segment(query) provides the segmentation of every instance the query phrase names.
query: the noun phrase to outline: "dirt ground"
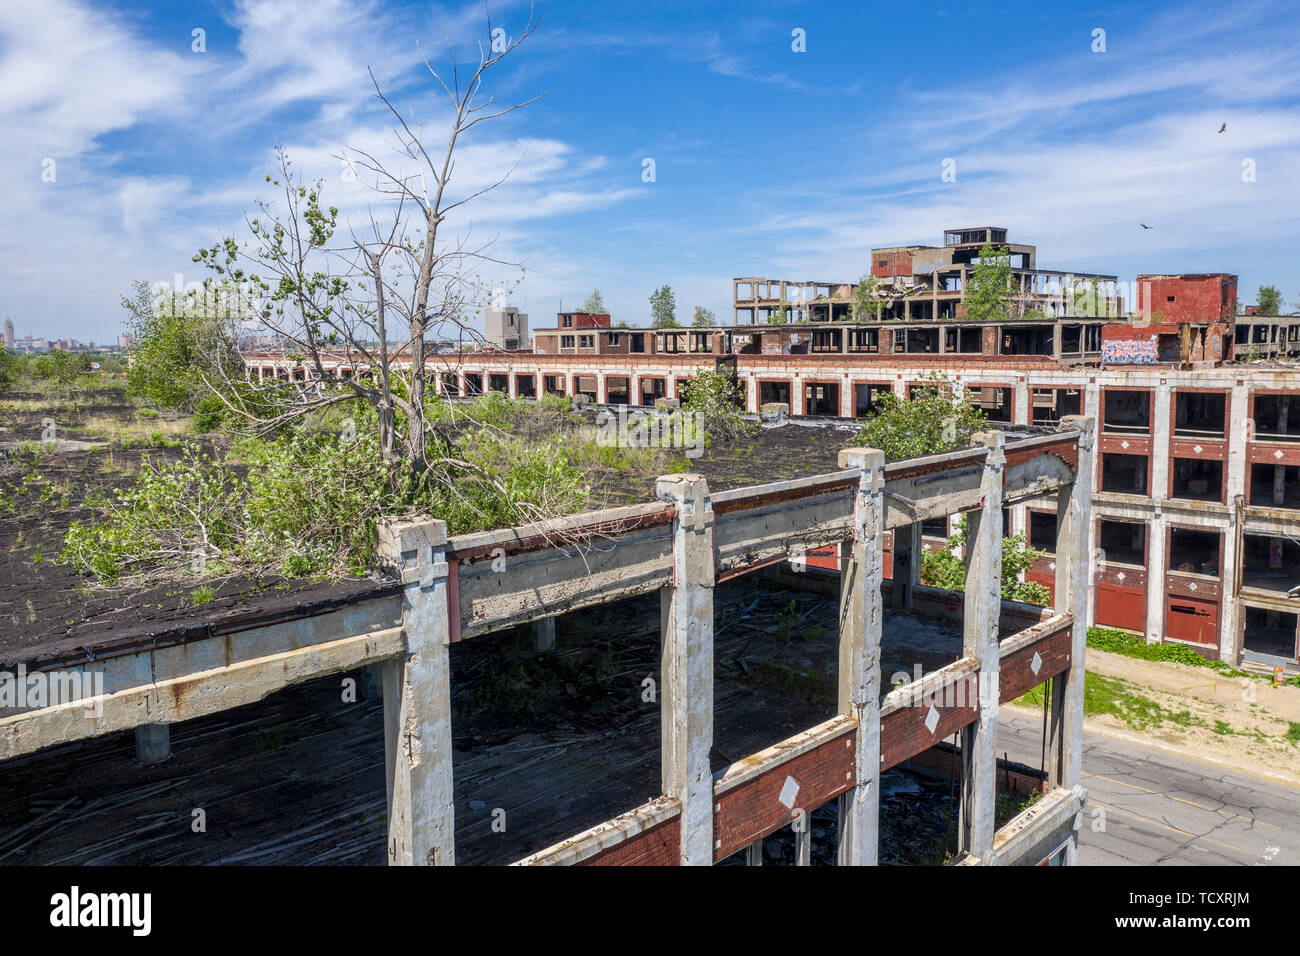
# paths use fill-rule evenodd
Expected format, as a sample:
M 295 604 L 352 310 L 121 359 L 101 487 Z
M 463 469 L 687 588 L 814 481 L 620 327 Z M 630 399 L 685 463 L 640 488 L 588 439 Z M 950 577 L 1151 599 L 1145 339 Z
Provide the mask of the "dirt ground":
M 1267 680 L 1227 677 L 1212 670 L 1169 662 L 1144 661 L 1117 654 L 1088 649 L 1086 668 L 1094 673 L 1122 679 L 1134 685 L 1134 692 L 1181 716 L 1144 729 L 1140 733 L 1163 743 L 1179 746 L 1207 758 L 1264 773 L 1289 775 L 1300 785 L 1300 743 L 1287 738 L 1292 723 L 1300 725 L 1300 688 L 1288 686 L 1272 687 Z M 1105 728 L 1138 734 L 1137 730 L 1114 716 L 1102 715 L 1088 721 Z

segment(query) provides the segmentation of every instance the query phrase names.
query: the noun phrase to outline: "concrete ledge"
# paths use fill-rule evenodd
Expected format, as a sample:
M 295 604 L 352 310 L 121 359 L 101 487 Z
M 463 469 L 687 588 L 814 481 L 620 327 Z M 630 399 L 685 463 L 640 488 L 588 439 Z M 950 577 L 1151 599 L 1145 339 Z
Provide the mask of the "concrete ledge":
M 992 863 L 996 865 L 1037 865 L 1071 836 L 1076 827 L 1076 820 L 1086 804 L 1086 792 L 1080 787 L 1075 791 L 1059 788 L 1050 792 L 1034 805 L 1022 812 L 997 831 L 994 837 Z
M 680 802 L 673 798 L 661 797 L 629 812 L 607 821 L 554 845 L 515 862 L 512 866 L 554 866 L 575 865 L 592 859 L 598 855 L 613 849 L 635 837 L 679 816 L 681 809 Z

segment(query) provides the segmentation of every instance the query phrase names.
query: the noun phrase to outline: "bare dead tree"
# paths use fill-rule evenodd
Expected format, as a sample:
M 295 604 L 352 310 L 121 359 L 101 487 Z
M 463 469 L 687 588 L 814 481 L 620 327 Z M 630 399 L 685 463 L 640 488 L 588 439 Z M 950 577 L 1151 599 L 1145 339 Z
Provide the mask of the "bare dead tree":
M 506 115 L 541 97 L 503 104 L 484 92 L 485 77 L 535 32 L 542 20 L 531 13 L 522 33 L 511 39 L 496 38 L 487 14 L 487 40 L 478 42 L 478 63 L 466 77 L 449 38 L 450 73 L 440 73 L 425 57 L 424 65 L 446 96 L 451 110 L 445 140 L 435 145 L 416 116 L 401 112 L 370 73 L 376 96 L 395 119 L 396 159 L 391 161 L 354 147 L 340 156 L 374 190 L 379 211 L 370 208 L 366 225 L 337 238 L 339 210 L 322 202 L 322 182 L 302 182 L 284 151 L 277 149 L 278 175 L 266 177 L 282 190 L 283 208 L 262 202 L 258 218 L 245 217 L 253 244 L 243 247 L 230 238 L 194 257 L 233 282 L 251 284 L 264 295 L 259 322 L 281 344 L 280 351 L 303 367 L 302 389 L 223 382 L 212 383 L 227 405 L 264 433 L 334 405 L 360 400 L 375 408 L 384 456 L 403 459 L 415 475 L 424 475 L 430 467 L 428 437 L 437 432 L 425 414 L 431 342 L 481 339 L 469 321 L 488 296 L 484 268 L 518 265 L 492 255 L 492 241 L 474 242 L 469 228 L 449 236 L 455 212 L 505 182 L 515 166 L 492 183 L 459 196 L 451 190 L 457 152 L 467 133 L 479 123 Z

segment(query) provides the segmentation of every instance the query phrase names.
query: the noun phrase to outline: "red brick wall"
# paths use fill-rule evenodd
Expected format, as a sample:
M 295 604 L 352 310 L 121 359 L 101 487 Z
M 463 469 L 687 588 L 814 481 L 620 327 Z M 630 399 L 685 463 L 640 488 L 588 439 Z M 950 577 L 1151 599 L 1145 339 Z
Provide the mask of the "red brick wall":
M 615 846 L 577 864 L 581 866 L 674 866 L 680 864 L 680 815 L 642 832 Z
M 715 860 L 720 860 L 790 823 L 795 815 L 779 799 L 787 778 L 793 776 L 799 787 L 794 806 L 808 813 L 854 786 L 853 759 L 855 732 L 851 731 L 829 741 L 715 797 L 716 811 L 714 816 Z
M 1159 312 L 1164 312 L 1164 322 L 1206 322 L 1230 320 L 1234 317 L 1237 292 L 1237 276 L 1225 274 L 1188 274 L 1180 275 L 1138 276 L 1136 281 L 1137 291 L 1137 311 L 1144 316 L 1153 317 Z

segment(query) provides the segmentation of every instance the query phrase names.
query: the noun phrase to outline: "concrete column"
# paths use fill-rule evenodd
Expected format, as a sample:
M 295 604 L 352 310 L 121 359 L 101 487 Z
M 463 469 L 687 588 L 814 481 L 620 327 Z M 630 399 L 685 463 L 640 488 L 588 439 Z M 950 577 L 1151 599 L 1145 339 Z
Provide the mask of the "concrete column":
M 548 652 L 554 649 L 556 642 L 556 629 L 554 616 L 532 621 L 532 632 L 533 650 L 540 652 Z
M 1032 411 L 1030 385 L 1026 382 L 1015 384 L 1013 394 L 1013 423 L 1027 425 L 1032 423 Z
M 661 590 L 661 764 L 663 793 L 682 802 L 680 861 L 682 865 L 711 865 L 713 860 L 713 783 L 709 756 L 713 741 L 713 595 L 714 587 L 713 516 L 705 478 L 696 474 L 661 476 L 656 483 L 656 495 L 675 504 L 673 555 L 675 572 L 675 586 Z
M 1062 420 L 1062 429 L 1079 429 L 1082 433 L 1078 442 L 1078 467 L 1075 481 L 1069 487 L 1058 489 L 1058 527 L 1056 549 L 1056 608 L 1073 614 L 1070 667 L 1052 680 L 1051 722 L 1049 728 L 1049 781 L 1054 787 L 1081 788 L 1084 688 L 1088 606 L 1091 600 L 1090 576 L 1092 523 L 1091 514 L 1092 474 L 1095 440 L 1093 419 L 1083 416 L 1068 416 Z M 1076 862 L 1077 831 L 1066 849 L 1066 863 L 1072 865 Z
M 883 572 L 884 490 L 885 454 L 878 449 L 854 448 L 839 452 L 838 461 L 840 469 L 858 468 L 860 475 L 855 499 L 853 541 L 840 544 L 841 593 L 839 627 L 839 713 L 857 721 L 854 757 L 856 786 L 839 798 L 839 865 L 876 865 L 878 856 L 880 748 L 880 651 L 883 623 L 881 585 Z
M 1151 482 L 1149 493 L 1153 500 L 1163 500 L 1169 497 L 1171 422 L 1171 389 L 1169 385 L 1160 385 L 1155 378 L 1151 413 L 1153 428 Z
M 384 662 L 383 682 L 388 808 L 388 860 L 390 865 L 454 865 L 454 822 L 449 648 L 450 639 L 445 522 L 426 519 L 395 521 L 380 519 L 378 549 L 380 559 L 401 574 L 403 585 L 403 629 L 406 642 L 406 654 Z
M 1149 644 L 1160 643 L 1163 637 L 1165 599 L 1168 592 L 1166 580 L 1169 562 L 1166 552 L 1166 519 L 1158 507 L 1147 525 L 1147 558 L 1148 562 L 1146 622 L 1146 639 Z
M 170 736 L 170 726 L 165 724 L 145 724 L 135 728 L 136 755 L 139 762 L 146 765 L 152 765 L 164 762 L 171 757 Z
M 995 823 L 996 783 L 996 736 L 999 696 L 999 625 L 1001 601 L 1002 536 L 1002 495 L 1005 464 L 1005 435 L 1001 432 L 982 432 L 974 439 L 988 449 L 981 481 L 982 507 L 966 514 L 967 573 L 965 591 L 963 656 L 979 659 L 978 720 L 962 731 L 962 791 L 960 807 L 959 848 L 982 861 L 991 862 Z
M 898 610 L 912 610 L 914 589 L 919 583 L 922 548 L 921 523 L 917 523 L 894 528 L 893 549 L 893 575 L 891 589 L 891 608 Z

